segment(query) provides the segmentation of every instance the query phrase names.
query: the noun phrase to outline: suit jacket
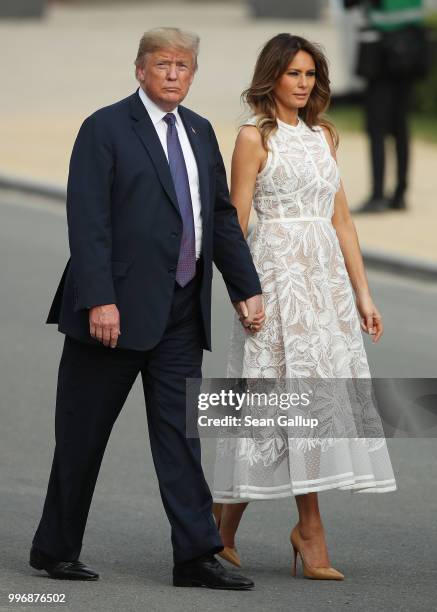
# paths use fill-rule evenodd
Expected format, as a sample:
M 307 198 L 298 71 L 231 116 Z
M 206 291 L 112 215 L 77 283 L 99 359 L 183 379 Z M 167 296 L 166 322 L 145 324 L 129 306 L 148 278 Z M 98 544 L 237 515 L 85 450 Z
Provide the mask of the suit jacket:
M 182 232 L 182 222 L 168 162 L 154 126 L 140 98 L 137 92 L 116 103 L 96 111 L 83 122 L 76 139 L 71 157 L 67 190 L 67 213 L 70 256 L 57 290 L 46 323 L 58 323 L 59 331 L 90 344 L 101 344 L 89 335 L 88 308 L 97 305 L 115 303 L 120 311 L 120 334 L 117 347 L 139 350 L 148 350 L 157 344 L 163 335 L 169 315 L 173 293 Z M 239 225 L 235 207 L 230 202 L 224 165 L 215 134 L 209 121 L 183 106 L 179 106 L 179 112 L 191 144 L 198 167 L 203 226 L 202 255 L 203 260 L 200 299 L 205 340 L 203 348 L 211 350 L 211 286 L 214 262 L 222 274 L 231 300 L 239 301 L 261 293 L 259 279 L 246 242 Z

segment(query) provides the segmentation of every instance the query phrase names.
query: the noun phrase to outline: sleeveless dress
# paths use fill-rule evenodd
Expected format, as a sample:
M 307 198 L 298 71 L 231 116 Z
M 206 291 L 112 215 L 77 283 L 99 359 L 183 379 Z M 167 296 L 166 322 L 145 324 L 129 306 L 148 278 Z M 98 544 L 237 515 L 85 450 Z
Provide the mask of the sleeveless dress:
M 269 135 L 269 150 L 265 165 L 257 176 L 253 199 L 258 222 L 248 237 L 248 243 L 262 286 L 266 317 L 263 328 L 254 335 L 246 335 L 235 313 L 228 357 L 227 378 L 268 379 L 344 379 L 371 378 L 352 288 L 336 232 L 331 220 L 334 210 L 334 198 L 340 186 L 339 170 L 321 126 L 311 128 L 299 117 L 296 127 L 277 120 L 278 128 Z M 376 438 L 288 438 L 269 429 L 249 438 L 218 438 L 214 474 L 213 497 L 215 502 L 234 503 L 256 499 L 272 499 L 335 488 L 360 492 L 382 492 L 396 490 L 396 484 L 384 436 L 381 424 Z M 251 117 L 245 124 L 255 125 L 257 117 Z

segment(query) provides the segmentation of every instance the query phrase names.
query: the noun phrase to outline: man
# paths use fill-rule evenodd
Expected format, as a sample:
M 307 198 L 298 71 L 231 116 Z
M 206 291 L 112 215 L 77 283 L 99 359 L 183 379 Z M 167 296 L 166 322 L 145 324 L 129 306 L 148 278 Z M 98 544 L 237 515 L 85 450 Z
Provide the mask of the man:
M 407 191 L 410 153 L 410 140 L 408 122 L 408 115 L 411 97 L 416 80 L 422 77 L 428 60 L 426 39 L 423 27 L 424 11 L 423 0 L 345 0 L 346 8 L 359 5 L 363 7 L 368 25 L 364 34 L 368 38 L 370 34 L 370 53 L 374 54 L 369 64 L 370 74 L 362 74 L 367 80 L 364 102 L 365 124 L 369 139 L 372 180 L 372 190 L 369 197 L 354 213 L 378 213 L 390 210 L 407 211 L 406 196 Z M 394 138 L 397 165 L 395 189 L 390 197 L 384 195 L 384 185 L 386 160 L 385 143 L 388 133 Z
M 57 578 L 86 580 L 99 578 L 97 573 L 79 561 L 83 535 L 97 477 L 111 429 L 139 372 L 142 376 L 152 453 L 164 507 L 171 525 L 174 564 L 173 581 L 174 586 L 205 586 L 215 588 L 246 589 L 253 587 L 253 581 L 226 571 L 213 555 L 224 548 L 212 515 L 212 499 L 200 465 L 200 439 L 186 439 L 185 379 L 201 377 L 202 349 L 211 350 L 210 309 L 213 260 L 223 275 L 231 299 L 249 333 L 256 333 L 264 319 L 260 283 L 230 200 L 223 163 L 213 129 L 208 121 L 180 104 L 187 94 L 197 66 L 198 37 L 173 28 L 161 28 L 144 33 L 135 63 L 140 89 L 129 97 L 94 113 L 82 124 L 72 152 L 67 193 L 67 215 L 71 256 L 57 291 L 47 320 L 66 335 L 59 370 L 56 410 L 56 448 L 42 517 L 34 538 L 29 564 Z

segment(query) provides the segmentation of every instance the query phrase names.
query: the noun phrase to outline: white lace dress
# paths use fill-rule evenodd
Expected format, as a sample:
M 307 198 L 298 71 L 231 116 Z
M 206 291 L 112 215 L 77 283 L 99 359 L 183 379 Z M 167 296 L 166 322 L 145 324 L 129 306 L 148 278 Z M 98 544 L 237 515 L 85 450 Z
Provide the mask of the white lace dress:
M 336 379 L 371 378 L 352 288 L 336 232 L 331 220 L 334 210 L 334 199 L 340 185 L 339 171 L 321 127 L 310 129 L 300 117 L 295 127 L 278 120 L 278 129 L 270 135 L 267 162 L 257 177 L 253 202 L 259 220 L 247 239 L 261 283 L 266 312 L 266 321 L 261 331 L 247 336 L 235 314 L 226 375 L 233 378 L 323 378 Z M 272 499 L 334 488 L 373 492 L 394 491 L 396 484 L 384 437 L 366 438 L 288 438 L 266 429 L 264 434 L 245 438 L 222 438 L 218 439 L 214 474 L 213 497 L 215 502 L 232 503 L 257 499 Z M 253 117 L 245 123 L 254 125 L 257 120 Z

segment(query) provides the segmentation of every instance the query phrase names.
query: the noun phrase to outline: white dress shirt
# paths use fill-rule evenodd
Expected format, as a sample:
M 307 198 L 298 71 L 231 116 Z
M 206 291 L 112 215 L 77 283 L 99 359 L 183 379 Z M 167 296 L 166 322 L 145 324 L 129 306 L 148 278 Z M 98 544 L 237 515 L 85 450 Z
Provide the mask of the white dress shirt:
M 199 180 L 197 164 L 184 126 L 177 107 L 171 111 L 176 117 L 176 127 L 184 158 L 187 170 L 192 204 L 194 223 L 196 250 L 196 259 L 200 257 L 202 241 L 202 228 L 201 205 L 199 186 Z M 163 118 L 167 113 L 159 108 L 147 95 L 141 87 L 139 89 L 139 95 L 153 123 L 168 161 L 167 140 L 167 125 Z

